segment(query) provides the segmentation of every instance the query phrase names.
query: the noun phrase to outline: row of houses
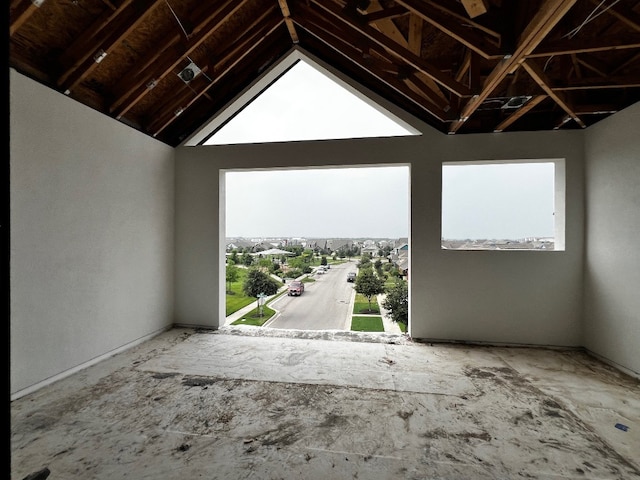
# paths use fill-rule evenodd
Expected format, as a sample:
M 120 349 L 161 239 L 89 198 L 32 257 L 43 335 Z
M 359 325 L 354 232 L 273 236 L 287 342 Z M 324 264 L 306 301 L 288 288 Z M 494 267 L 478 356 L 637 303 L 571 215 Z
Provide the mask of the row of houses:
M 341 249 L 349 249 L 356 247 L 361 255 L 370 254 L 373 258 L 380 257 L 381 252 L 388 253 L 385 257 L 394 264 L 404 277 L 408 279 L 409 261 L 409 247 L 407 238 L 389 239 L 314 239 L 294 238 L 272 239 L 262 239 L 228 238 L 226 244 L 227 253 L 234 251 L 255 253 L 275 251 L 291 246 L 299 246 L 312 249 L 318 252 L 325 252 L 330 253 L 337 252 Z
M 226 251 L 229 252 L 236 250 L 240 252 L 247 251 L 254 253 L 275 248 L 284 248 L 292 246 L 300 246 L 304 248 L 309 248 L 317 251 L 332 252 L 336 252 L 342 249 L 349 249 L 355 247 L 359 249 L 361 254 L 368 253 L 375 257 L 382 250 L 397 248 L 408 243 L 408 238 L 388 239 L 357 239 L 335 238 L 305 239 L 307 238 L 273 238 L 267 239 L 227 238 L 226 243 Z

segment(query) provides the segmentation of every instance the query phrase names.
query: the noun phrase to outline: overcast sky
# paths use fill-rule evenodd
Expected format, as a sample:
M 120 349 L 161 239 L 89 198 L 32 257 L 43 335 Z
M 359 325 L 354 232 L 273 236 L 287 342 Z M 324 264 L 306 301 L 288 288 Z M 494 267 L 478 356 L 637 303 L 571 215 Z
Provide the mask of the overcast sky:
M 300 61 L 230 121 L 205 144 L 228 144 L 352 138 L 411 135 L 409 131 L 345 89 L 305 62 Z
M 399 238 L 408 236 L 409 212 L 409 167 L 389 167 L 261 171 L 251 172 L 227 172 L 225 176 L 226 184 L 226 237 L 272 237 L 341 238 L 372 237 Z
M 554 237 L 554 163 L 527 163 L 521 164 L 443 166 L 442 235 L 444 239 L 517 239 L 529 237 Z
M 258 171 L 254 172 L 228 172 L 226 176 L 226 237 L 374 237 L 397 238 L 408 236 L 409 214 L 409 167 L 377 167 L 368 168 Z M 207 144 L 222 144 L 408 135 L 408 131 L 301 60 L 274 84 L 218 132 Z M 550 237 L 554 235 L 553 163 L 528 164 L 444 166 L 443 170 L 442 237 L 448 239 L 516 239 L 535 236 Z

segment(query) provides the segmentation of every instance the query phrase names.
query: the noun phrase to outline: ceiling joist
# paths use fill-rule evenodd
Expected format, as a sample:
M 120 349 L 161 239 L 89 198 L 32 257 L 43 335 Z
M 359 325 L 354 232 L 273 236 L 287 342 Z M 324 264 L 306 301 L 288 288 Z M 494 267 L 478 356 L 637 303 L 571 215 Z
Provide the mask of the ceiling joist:
M 519 38 L 516 49 L 512 55 L 508 55 L 494 68 L 485 81 L 481 92 L 470 99 L 461 112 L 460 119 L 452 124 L 449 129 L 450 134 L 456 133 L 468 119 L 489 96 L 500 83 L 510 74 L 516 70 L 530 53 L 534 51 L 547 35 L 571 8 L 577 0 L 545 0 L 530 23 Z
M 448 35 L 485 58 L 489 59 L 494 58 L 496 59 L 502 56 L 497 46 L 491 43 L 478 32 L 464 27 L 446 16 L 439 10 L 428 3 L 424 3 L 417 0 L 396 0 L 396 2 L 405 7 L 413 13 L 442 31 Z
M 279 5 L 288 30 L 293 44 L 298 44 L 299 42 L 298 34 L 297 34 L 294 23 L 291 18 L 291 16 L 287 0 L 278 0 Z
M 402 58 L 410 65 L 420 71 L 451 92 L 458 96 L 470 96 L 471 92 L 467 87 L 457 82 L 452 78 L 444 74 L 437 68 L 433 66 L 407 49 L 396 44 L 383 34 L 367 25 L 360 22 L 345 15 L 341 9 L 337 7 L 331 2 L 324 0 L 311 0 L 312 3 L 361 34 L 365 36 L 376 44 L 392 52 L 400 58 Z
M 550 81 L 542 69 L 533 60 L 528 60 L 523 63 L 523 67 L 546 93 L 551 98 L 582 128 L 586 128 L 586 124 L 579 118 L 570 102 L 563 93 L 553 89 L 550 84 Z
M 190 0 L 9 0 L 9 50 L 10 68 L 124 124 L 175 147 L 221 112 L 264 72 L 276 66 L 294 48 L 311 55 L 375 95 L 443 133 L 460 134 L 586 127 L 640 100 L 640 2 L 633 0 L 539 0 L 523 2 L 502 0 L 220 0 L 213 2 Z

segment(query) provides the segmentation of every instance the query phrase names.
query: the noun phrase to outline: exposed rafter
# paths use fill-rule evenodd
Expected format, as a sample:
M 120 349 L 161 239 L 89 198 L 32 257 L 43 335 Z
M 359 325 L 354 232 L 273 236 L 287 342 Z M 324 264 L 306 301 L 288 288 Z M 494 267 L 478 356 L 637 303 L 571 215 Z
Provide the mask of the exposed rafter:
M 532 98 L 521 107 L 512 113 L 503 120 L 494 130 L 495 133 L 501 132 L 505 130 L 519 119 L 525 116 L 528 112 L 532 110 L 539 104 L 544 101 L 547 97 L 547 95 L 539 95 Z
M 542 69 L 533 60 L 528 60 L 523 63 L 523 67 L 546 93 L 579 125 L 583 128 L 587 126 L 576 113 L 574 108 L 564 94 L 553 89 L 550 81 Z
M 437 68 L 433 66 L 407 49 L 390 41 L 388 37 L 364 23 L 345 15 L 343 11 L 327 0 L 311 0 L 313 4 L 317 5 L 326 12 L 331 14 L 336 19 L 344 23 L 365 36 L 376 44 L 396 54 L 400 58 L 402 58 L 411 66 L 422 72 L 454 94 L 460 96 L 470 96 L 471 92 L 468 88 L 443 73 Z
M 519 39 L 516 49 L 513 54 L 507 56 L 494 68 L 485 81 L 481 92 L 470 100 L 462 110 L 460 119 L 452 124 L 448 133 L 456 133 L 468 119 L 506 77 L 515 71 L 530 53 L 534 51 L 547 35 L 571 8 L 577 0 L 546 0 L 542 5 Z
M 640 100 L 640 3 L 629 0 L 539 0 L 528 2 L 485 0 L 227 0 L 212 2 L 193 0 L 9 0 L 9 67 L 125 124 L 170 145 L 178 145 L 236 100 L 237 96 L 294 49 L 312 55 L 360 85 L 441 132 L 454 134 L 586 127 Z
M 396 0 L 396 2 L 405 7 L 413 13 L 442 31 L 485 58 L 500 58 L 501 56 L 499 49 L 496 45 L 491 43 L 479 33 L 473 30 L 469 30 L 445 15 L 439 10 L 428 3 L 423 3 L 417 0 Z
M 287 0 L 278 0 L 279 5 L 293 44 L 298 44 L 299 42 L 298 34 L 297 34 L 293 20 L 291 18 L 290 12 Z

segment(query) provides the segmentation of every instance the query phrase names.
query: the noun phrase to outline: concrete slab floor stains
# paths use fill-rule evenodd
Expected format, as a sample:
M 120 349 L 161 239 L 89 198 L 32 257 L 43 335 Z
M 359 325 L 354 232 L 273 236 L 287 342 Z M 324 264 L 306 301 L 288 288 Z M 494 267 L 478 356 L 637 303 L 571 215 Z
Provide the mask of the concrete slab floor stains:
M 48 467 L 51 479 L 334 479 L 640 479 L 640 383 L 579 351 L 418 343 L 405 336 L 283 331 L 277 333 L 250 327 L 212 332 L 176 328 L 129 350 L 21 398 L 11 403 L 11 479 L 18 480 Z M 614 427 L 617 423 L 628 427 L 626 431 Z

